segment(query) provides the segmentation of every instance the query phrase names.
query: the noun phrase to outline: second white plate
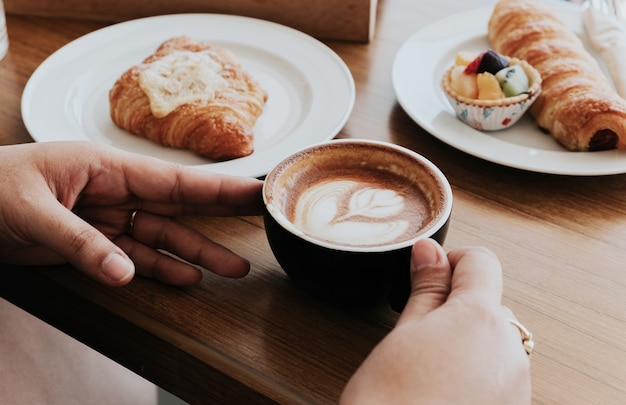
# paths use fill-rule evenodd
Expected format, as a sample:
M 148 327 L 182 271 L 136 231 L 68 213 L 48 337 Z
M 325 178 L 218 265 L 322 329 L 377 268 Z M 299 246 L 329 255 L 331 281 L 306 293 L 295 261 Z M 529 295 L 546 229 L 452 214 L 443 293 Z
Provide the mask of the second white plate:
M 344 126 L 354 106 L 355 88 L 352 74 L 339 56 L 321 42 L 299 31 L 274 23 L 246 17 L 209 14 L 182 14 L 146 18 L 117 24 L 90 33 L 68 44 L 53 54 L 40 65 L 28 81 L 22 97 L 22 113 L 24 122 L 32 137 L 37 141 L 80 140 L 101 142 L 129 151 L 157 157 L 174 162 L 226 174 L 255 177 L 263 176 L 279 161 L 287 155 L 311 144 L 333 138 Z M 221 162 L 211 161 L 187 151 L 163 147 L 152 142 L 129 134 L 115 126 L 109 116 L 108 93 L 114 82 L 125 70 L 140 62 L 166 40 L 178 35 L 184 35 L 232 50 L 246 68 L 260 83 L 269 94 L 268 102 L 255 127 L 255 152 L 247 157 Z
M 480 158 L 506 166 L 543 173 L 586 176 L 591 175 L 605 175 L 626 173 L 626 151 L 570 152 L 559 145 L 552 137 L 541 132 L 528 114 L 509 129 L 490 133 L 474 130 L 457 119 L 441 88 L 441 75 L 453 61 L 456 53 L 461 50 L 485 51 L 491 47 L 485 30 L 493 8 L 483 8 L 450 16 L 423 28 L 406 41 L 397 53 L 392 70 L 392 79 L 398 102 L 411 118 L 433 135 L 453 147 Z M 580 8 L 568 4 L 558 7 L 555 2 L 555 12 L 574 32 L 578 33 L 592 55 L 599 58 L 585 37 Z

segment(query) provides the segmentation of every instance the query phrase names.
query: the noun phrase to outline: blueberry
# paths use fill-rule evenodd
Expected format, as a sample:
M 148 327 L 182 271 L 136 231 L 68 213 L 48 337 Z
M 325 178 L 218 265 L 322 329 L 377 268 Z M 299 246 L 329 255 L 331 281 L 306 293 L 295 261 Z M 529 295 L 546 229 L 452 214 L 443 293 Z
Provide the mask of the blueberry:
M 509 66 L 508 60 L 503 56 L 492 50 L 487 50 L 483 55 L 482 59 L 478 68 L 477 73 L 488 72 L 495 75 L 499 71 Z

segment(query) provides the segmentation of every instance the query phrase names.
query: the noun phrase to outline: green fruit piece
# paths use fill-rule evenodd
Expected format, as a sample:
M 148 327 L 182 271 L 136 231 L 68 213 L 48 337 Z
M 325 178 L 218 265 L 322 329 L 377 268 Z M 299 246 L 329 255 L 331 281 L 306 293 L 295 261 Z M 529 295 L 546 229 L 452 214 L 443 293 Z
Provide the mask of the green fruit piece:
M 528 91 L 529 87 L 529 80 L 523 68 L 519 65 L 514 65 L 498 71 L 495 75 L 499 82 L 506 97 L 513 97 Z
M 477 74 L 478 73 L 488 72 L 495 75 L 499 71 L 509 66 L 508 60 L 503 56 L 493 50 L 489 50 L 484 53 L 477 70 Z

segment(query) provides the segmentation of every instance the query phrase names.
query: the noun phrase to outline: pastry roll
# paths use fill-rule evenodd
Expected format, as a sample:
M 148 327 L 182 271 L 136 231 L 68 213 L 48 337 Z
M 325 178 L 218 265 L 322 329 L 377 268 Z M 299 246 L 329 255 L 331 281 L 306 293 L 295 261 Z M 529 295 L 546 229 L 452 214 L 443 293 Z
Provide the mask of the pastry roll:
M 537 69 L 542 77 L 542 93 L 531 107 L 530 112 L 541 129 L 551 134 L 558 142 L 571 151 L 588 151 L 626 148 L 626 101 L 615 92 L 594 58 L 587 52 L 579 38 L 560 21 L 548 6 L 539 0 L 498 0 L 488 23 L 488 37 L 495 51 L 525 60 Z
M 164 43 L 141 63 L 132 67 L 121 75 L 109 92 L 110 114 L 113 121 L 117 126 L 135 135 L 141 136 L 168 147 L 188 149 L 200 155 L 217 160 L 225 160 L 246 156 L 254 152 L 253 128 L 263 109 L 268 96 L 257 82 L 244 70 L 232 52 L 183 36 L 170 39 Z

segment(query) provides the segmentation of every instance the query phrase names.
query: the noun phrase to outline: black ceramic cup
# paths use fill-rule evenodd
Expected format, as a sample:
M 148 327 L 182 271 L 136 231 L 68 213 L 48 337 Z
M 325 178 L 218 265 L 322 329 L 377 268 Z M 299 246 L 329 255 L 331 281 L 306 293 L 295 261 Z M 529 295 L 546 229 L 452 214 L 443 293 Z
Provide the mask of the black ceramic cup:
M 266 176 L 263 192 L 265 206 L 264 223 L 270 246 L 281 267 L 296 284 L 323 300 L 347 307 L 362 307 L 389 303 L 394 310 L 402 311 L 410 293 L 410 261 L 412 245 L 419 239 L 432 238 L 443 244 L 448 230 L 452 208 L 452 190 L 444 174 L 431 162 L 422 156 L 408 149 L 384 142 L 351 139 L 329 141 L 303 149 L 284 159 Z

